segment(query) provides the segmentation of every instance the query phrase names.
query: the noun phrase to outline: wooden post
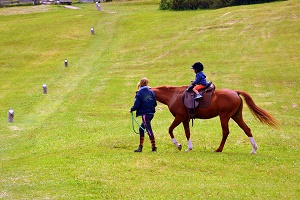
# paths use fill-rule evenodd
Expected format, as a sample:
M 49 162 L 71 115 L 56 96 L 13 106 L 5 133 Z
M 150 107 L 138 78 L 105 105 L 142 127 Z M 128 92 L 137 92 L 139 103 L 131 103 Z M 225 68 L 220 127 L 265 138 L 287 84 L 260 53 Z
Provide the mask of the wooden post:
M 46 94 L 47 94 L 47 85 L 45 84 L 43 84 L 43 93 Z
M 8 112 L 8 122 L 14 122 L 14 110 L 12 109 L 11 108 Z
M 67 58 L 64 62 L 66 68 L 68 66 L 68 62 Z
M 91 28 L 91 35 L 94 35 L 94 28 Z

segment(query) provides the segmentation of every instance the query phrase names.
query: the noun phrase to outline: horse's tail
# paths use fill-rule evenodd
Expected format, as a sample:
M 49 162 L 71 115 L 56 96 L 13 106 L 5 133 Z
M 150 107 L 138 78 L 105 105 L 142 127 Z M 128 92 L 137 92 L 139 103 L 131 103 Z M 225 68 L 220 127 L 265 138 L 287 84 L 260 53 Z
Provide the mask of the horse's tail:
M 272 116 L 266 111 L 256 105 L 250 95 L 244 91 L 236 90 L 236 91 L 238 94 L 243 96 L 245 100 L 247 105 L 249 108 L 251 112 L 261 123 L 269 125 L 271 127 L 276 128 L 279 126 L 279 122 Z

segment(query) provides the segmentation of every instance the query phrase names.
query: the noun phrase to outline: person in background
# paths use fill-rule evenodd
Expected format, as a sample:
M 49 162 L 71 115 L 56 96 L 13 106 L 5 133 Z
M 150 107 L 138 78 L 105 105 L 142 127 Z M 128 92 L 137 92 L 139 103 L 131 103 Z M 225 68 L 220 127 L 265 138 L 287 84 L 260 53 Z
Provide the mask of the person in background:
M 150 90 L 148 86 L 148 82 L 149 82 L 147 78 L 142 78 L 138 84 L 138 90 L 135 97 L 134 105 L 131 107 L 130 112 L 136 111 L 136 116 L 141 116 L 142 118 L 142 122 L 139 129 L 140 138 L 140 142 L 139 147 L 133 152 L 142 152 L 144 141 L 145 130 L 146 131 L 149 137 L 151 144 L 152 148 L 152 152 L 156 152 L 157 150 L 154 134 L 152 130 L 151 124 L 151 120 L 153 119 L 155 111 L 155 106 L 156 108 L 157 104 L 154 92 Z

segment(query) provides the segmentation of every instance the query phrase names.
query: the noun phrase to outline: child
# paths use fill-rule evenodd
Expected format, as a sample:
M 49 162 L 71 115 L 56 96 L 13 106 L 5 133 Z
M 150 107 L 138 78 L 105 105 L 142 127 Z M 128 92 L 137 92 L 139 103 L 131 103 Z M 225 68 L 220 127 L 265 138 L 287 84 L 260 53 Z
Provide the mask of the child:
M 195 98 L 195 100 L 201 99 L 202 97 L 203 96 L 199 93 L 199 89 L 200 90 L 206 87 L 207 83 L 206 79 L 206 75 L 202 72 L 204 68 L 202 64 L 203 63 L 197 62 L 192 65 L 191 69 L 193 69 L 196 74 L 195 82 L 194 80 L 191 85 L 196 87 L 193 87 L 193 91 L 198 95 Z
M 138 91 L 136 94 L 134 104 L 130 110 L 130 112 L 136 111 L 136 115 L 142 117 L 142 122 L 139 129 L 140 139 L 140 144 L 138 148 L 139 149 L 134 150 L 134 152 L 142 152 L 144 140 L 144 131 L 145 129 L 150 139 L 152 147 L 152 152 L 156 152 L 157 151 L 157 147 L 156 147 L 154 134 L 152 130 L 151 124 L 151 120 L 153 119 L 155 111 L 155 106 L 156 108 L 157 104 L 154 92 L 149 89 L 148 84 L 148 79 L 146 78 L 142 78 L 138 84 Z

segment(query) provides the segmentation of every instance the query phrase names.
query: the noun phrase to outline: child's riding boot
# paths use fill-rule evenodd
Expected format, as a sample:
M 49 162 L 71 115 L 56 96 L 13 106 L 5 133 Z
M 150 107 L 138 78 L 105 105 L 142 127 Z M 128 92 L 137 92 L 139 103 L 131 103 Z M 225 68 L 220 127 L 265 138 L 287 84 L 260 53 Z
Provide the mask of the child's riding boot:
M 201 99 L 202 97 L 202 95 L 200 93 L 196 95 L 198 96 L 195 97 L 195 100 Z

